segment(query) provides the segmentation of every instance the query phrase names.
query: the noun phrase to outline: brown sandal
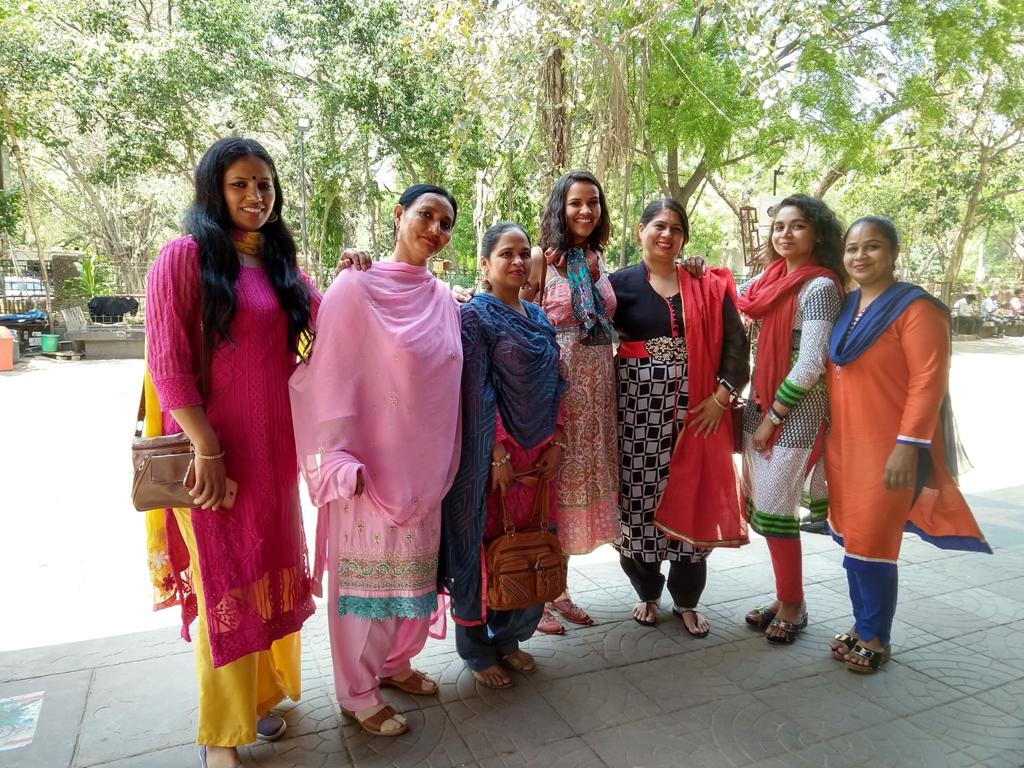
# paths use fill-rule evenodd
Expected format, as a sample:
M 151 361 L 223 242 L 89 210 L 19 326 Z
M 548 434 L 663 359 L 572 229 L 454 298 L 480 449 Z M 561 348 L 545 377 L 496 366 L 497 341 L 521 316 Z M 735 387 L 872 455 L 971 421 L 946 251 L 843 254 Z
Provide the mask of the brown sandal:
M 529 673 L 535 671 L 537 667 L 536 663 L 532 656 L 523 651 L 517 651 L 512 654 L 501 658 L 501 663 L 518 672 L 523 673 Z
M 792 644 L 801 630 L 807 627 L 808 623 L 808 615 L 805 611 L 800 622 L 796 623 L 780 619 L 776 616 L 771 622 L 766 630 L 766 638 L 769 643 L 776 644 Z M 767 634 L 773 630 L 779 634 Z
M 359 718 L 354 711 L 341 708 L 343 714 L 357 721 L 361 728 L 372 735 L 391 737 L 400 735 L 408 731 L 408 725 L 403 716 L 395 711 L 391 706 L 385 704 L 376 712 L 372 715 L 363 719 Z M 397 723 L 399 728 L 384 730 L 384 725 L 389 721 Z
M 385 677 L 380 679 L 380 686 L 395 688 L 412 695 L 432 696 L 438 693 L 438 684 L 425 673 L 411 668 L 409 675 L 401 679 L 394 676 Z
M 848 633 L 842 633 L 834 636 L 830 648 L 833 660 L 843 663 L 847 663 L 847 655 L 851 652 L 859 640 Z

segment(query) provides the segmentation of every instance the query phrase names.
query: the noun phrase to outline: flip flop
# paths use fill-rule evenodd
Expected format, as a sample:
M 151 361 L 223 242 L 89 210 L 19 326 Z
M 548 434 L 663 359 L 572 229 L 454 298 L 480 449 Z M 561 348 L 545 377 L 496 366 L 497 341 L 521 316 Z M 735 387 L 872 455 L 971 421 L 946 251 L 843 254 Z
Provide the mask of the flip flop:
M 655 619 L 651 620 L 643 620 L 637 617 L 635 613 L 631 616 L 635 622 L 643 626 L 655 626 L 657 623 L 657 603 L 654 601 L 639 601 L 634 605 L 634 609 L 641 603 L 645 603 L 647 607 L 654 605 Z
M 705 638 L 709 633 L 711 629 L 701 632 L 692 631 L 686 623 L 684 618 L 684 614 L 691 613 L 695 615 L 695 622 L 700 615 L 696 610 L 691 608 L 679 609 L 673 606 L 672 611 L 673 615 L 677 616 L 683 623 L 684 628 L 691 637 L 698 638 Z

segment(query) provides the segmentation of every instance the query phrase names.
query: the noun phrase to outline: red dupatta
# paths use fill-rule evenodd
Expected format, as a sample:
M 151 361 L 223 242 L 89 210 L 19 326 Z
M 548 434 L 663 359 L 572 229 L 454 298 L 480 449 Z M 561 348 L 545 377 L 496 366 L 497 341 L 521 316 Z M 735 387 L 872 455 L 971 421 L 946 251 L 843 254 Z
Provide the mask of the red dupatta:
M 747 525 L 742 510 L 733 456 L 732 411 L 726 408 L 716 432 L 700 437 L 686 427 L 679 437 L 670 462 L 668 480 L 657 506 L 654 525 L 671 538 L 680 539 L 699 547 L 738 547 L 748 542 Z M 717 373 L 721 358 L 724 330 L 722 314 L 726 295 L 737 305 L 737 294 L 731 272 L 723 268 L 709 268 L 702 280 L 694 279 L 684 269 L 676 266 L 682 300 L 688 363 L 689 404 L 698 404 L 714 393 L 717 386 Z M 687 413 L 687 423 L 693 414 Z
M 811 262 L 787 274 L 785 260 L 781 258 L 774 260 L 761 277 L 751 283 L 746 292 L 739 299 L 738 310 L 749 318 L 762 322 L 758 337 L 753 384 L 754 397 L 764 410 L 772 404 L 775 394 L 791 368 L 791 344 L 797 294 L 806 282 L 817 277 L 826 277 L 834 281 L 842 294 L 842 287 L 834 272 Z

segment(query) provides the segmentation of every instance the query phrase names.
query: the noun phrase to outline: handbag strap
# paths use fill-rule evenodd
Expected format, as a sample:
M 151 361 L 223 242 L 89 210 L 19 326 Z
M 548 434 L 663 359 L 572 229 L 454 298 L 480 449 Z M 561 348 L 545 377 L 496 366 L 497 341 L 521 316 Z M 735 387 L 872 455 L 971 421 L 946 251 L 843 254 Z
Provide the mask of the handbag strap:
M 210 390 L 210 378 L 211 358 L 205 334 L 201 324 L 200 329 L 200 374 L 198 383 L 200 396 L 205 406 L 207 395 Z M 145 376 L 144 378 L 140 394 L 135 433 L 136 438 L 141 437 L 144 428 L 146 415 L 145 384 Z
M 548 529 L 550 510 L 550 503 L 548 489 L 548 480 L 539 476 L 536 468 L 517 473 L 513 476 L 513 480 L 518 480 L 524 484 L 536 487 L 533 512 L 530 519 L 531 523 L 540 512 L 540 527 L 543 531 Z M 508 509 L 505 494 L 500 494 L 499 499 L 499 504 L 502 515 L 502 522 L 506 536 L 516 533 L 514 522 Z

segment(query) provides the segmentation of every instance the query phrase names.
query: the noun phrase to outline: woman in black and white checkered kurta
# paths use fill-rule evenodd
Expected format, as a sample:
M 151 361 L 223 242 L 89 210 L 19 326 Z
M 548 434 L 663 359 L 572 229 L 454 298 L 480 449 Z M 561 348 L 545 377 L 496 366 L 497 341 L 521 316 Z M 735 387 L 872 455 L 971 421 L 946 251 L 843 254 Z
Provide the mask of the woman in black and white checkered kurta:
M 684 541 L 669 538 L 654 526 L 655 510 L 669 477 L 669 466 L 675 444 L 683 428 L 688 405 L 687 349 L 680 293 L 665 298 L 653 289 L 645 263 L 617 271 L 610 276 L 618 302 L 614 323 L 621 341 L 644 342 L 649 357 L 616 359 L 620 455 L 620 487 L 619 500 L 621 536 L 613 545 L 619 550 L 621 564 L 637 593 L 640 603 L 648 603 L 642 616 L 633 615 L 640 623 L 653 623 L 654 610 L 667 580 L 661 573 L 661 561 L 670 560 L 667 587 L 678 612 L 695 609 L 705 586 L 707 549 L 697 548 Z M 743 389 L 749 377 L 749 354 L 742 322 L 732 301 L 726 297 L 723 308 L 724 339 L 718 380 L 730 390 Z

